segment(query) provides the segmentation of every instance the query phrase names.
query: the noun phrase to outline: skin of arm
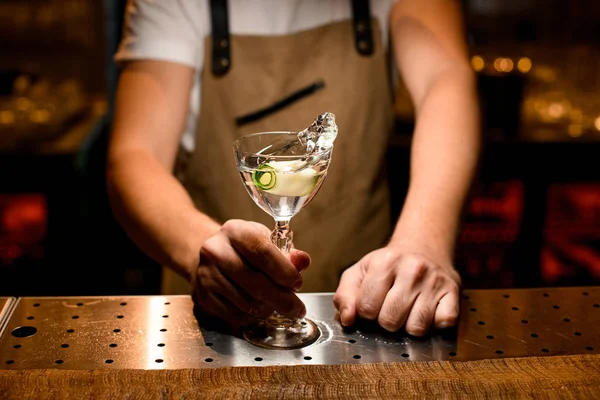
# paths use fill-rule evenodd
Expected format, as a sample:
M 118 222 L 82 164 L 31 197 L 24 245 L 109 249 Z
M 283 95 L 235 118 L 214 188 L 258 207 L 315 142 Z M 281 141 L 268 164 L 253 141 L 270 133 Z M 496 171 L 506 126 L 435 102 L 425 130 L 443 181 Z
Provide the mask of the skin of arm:
M 275 310 L 291 317 L 305 314 L 305 307 L 293 292 L 302 286 L 301 271 L 309 266 L 310 256 L 294 248 L 289 259 L 282 255 L 270 241 L 270 230 L 263 225 L 248 221 L 232 220 L 220 224 L 198 210 L 184 188 L 172 173 L 188 110 L 189 96 L 195 73 L 194 69 L 180 64 L 163 61 L 141 60 L 128 62 L 123 69 L 119 81 L 107 165 L 107 185 L 110 203 L 117 220 L 140 249 L 161 264 L 171 268 L 188 279 L 193 285 L 195 306 L 203 313 L 236 324 L 243 324 L 269 315 Z
M 116 98 L 115 111 L 108 156 L 108 190 L 112 208 L 117 219 L 140 248 L 161 264 L 170 266 L 184 276 L 189 278 L 194 265 L 198 263 L 198 250 L 206 239 L 219 230 L 220 225 L 196 210 L 190 197 L 172 173 L 189 106 L 189 93 L 193 80 L 194 69 L 178 64 L 159 61 L 134 61 L 127 64 L 121 73 Z
M 353 324 L 357 316 L 377 321 L 387 330 L 396 331 L 404 325 L 408 333 L 418 336 L 424 335 L 432 325 L 441 328 L 455 324 L 458 314 L 458 298 L 460 278 L 453 265 L 455 242 L 460 228 L 461 216 L 477 167 L 481 144 L 481 137 L 475 75 L 470 66 L 459 2 L 451 0 L 399 0 L 393 8 L 390 23 L 396 63 L 414 104 L 416 122 L 411 151 L 410 184 L 404 206 L 388 246 L 370 253 L 344 273 L 334 299 L 343 325 Z

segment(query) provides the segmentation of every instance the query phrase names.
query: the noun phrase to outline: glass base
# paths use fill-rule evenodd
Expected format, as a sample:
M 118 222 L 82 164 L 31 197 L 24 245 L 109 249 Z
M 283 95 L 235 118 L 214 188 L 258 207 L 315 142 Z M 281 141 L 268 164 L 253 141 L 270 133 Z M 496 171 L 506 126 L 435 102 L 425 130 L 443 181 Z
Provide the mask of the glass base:
M 270 349 L 296 349 L 308 346 L 313 343 L 320 337 L 321 333 L 316 324 L 312 321 L 304 318 L 293 320 L 276 313 L 267 319 L 259 322 L 255 325 L 244 328 L 243 333 L 244 338 L 249 342 L 260 347 Z

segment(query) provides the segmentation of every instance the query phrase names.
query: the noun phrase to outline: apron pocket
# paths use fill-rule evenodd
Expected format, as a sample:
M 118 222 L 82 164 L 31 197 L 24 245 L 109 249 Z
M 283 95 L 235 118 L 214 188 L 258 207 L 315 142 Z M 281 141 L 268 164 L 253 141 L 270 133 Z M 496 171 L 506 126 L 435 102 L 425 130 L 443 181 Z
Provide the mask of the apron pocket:
M 278 101 L 272 105 L 264 108 L 236 118 L 236 125 L 241 126 L 262 119 L 316 92 L 324 88 L 325 84 L 323 80 L 319 80 L 305 88 L 301 89 Z

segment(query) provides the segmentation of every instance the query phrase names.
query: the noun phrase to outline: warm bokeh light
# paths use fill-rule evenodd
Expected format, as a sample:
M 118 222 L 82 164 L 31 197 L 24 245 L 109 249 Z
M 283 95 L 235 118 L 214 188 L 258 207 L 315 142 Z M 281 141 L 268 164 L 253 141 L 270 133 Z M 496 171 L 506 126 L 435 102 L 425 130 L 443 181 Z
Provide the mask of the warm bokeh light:
M 600 116 L 596 118 L 594 124 L 595 128 L 599 131 L 600 131 Z
M 583 113 L 581 109 L 577 108 L 573 108 L 570 112 L 570 119 L 574 122 L 576 122 L 581 123 L 583 120 Z
M 548 110 L 548 115 L 552 118 L 556 119 L 560 118 L 564 115 L 565 109 L 564 105 L 560 103 L 554 102 L 549 105 Z
M 34 110 L 30 115 L 30 120 L 35 123 L 39 124 L 43 124 L 48 122 L 50 118 L 50 113 L 48 110 L 44 109 Z
M 472 57 L 471 62 L 473 69 L 478 72 L 483 70 L 485 66 L 485 61 L 483 57 L 477 55 Z
M 514 66 L 514 62 L 509 58 L 497 58 L 494 62 L 494 67 L 497 71 L 502 72 L 508 72 L 512 71 Z
M 32 106 L 33 102 L 29 99 L 25 97 L 19 97 L 16 101 L 16 106 L 17 110 L 21 111 L 25 111 L 29 109 Z
M 505 72 L 509 72 L 513 70 L 514 64 L 512 60 L 508 58 L 506 58 L 502 60 L 501 64 Z
M 531 70 L 532 66 L 532 61 L 530 58 L 526 57 L 521 57 L 523 58 L 520 58 L 517 64 L 517 67 L 519 71 L 523 73 L 527 73 Z
M 494 68 L 498 71 L 502 71 L 501 67 L 501 63 L 500 65 L 502 59 L 498 58 L 494 60 Z
M 17 77 L 13 83 L 13 92 L 17 94 L 25 92 L 31 85 L 31 82 L 29 77 L 25 75 L 20 75 L 22 76 Z
M 583 128 L 581 124 L 570 124 L 568 127 L 568 134 L 572 137 L 579 137 L 581 136 L 583 132 Z
M 13 111 L 9 110 L 3 110 L 5 111 L 0 111 L 0 124 L 7 124 L 5 125 L 11 124 L 15 122 L 15 115 Z

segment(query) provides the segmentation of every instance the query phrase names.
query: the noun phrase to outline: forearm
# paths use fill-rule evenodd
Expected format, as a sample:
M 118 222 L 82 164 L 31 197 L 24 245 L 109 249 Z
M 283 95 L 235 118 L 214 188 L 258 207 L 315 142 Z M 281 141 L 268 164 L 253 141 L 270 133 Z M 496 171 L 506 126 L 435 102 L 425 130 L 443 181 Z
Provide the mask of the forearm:
M 219 224 L 197 210 L 184 188 L 166 169 L 158 160 L 147 151 L 130 149 L 110 157 L 108 172 L 108 188 L 111 206 L 118 221 L 136 244 L 147 254 L 159 263 L 169 266 L 188 279 L 189 273 L 198 265 L 200 249 L 205 240 L 219 230 Z
M 411 167 L 409 191 L 399 220 L 390 243 L 410 243 L 414 241 L 427 246 L 430 253 L 442 260 L 448 261 L 452 260 L 456 237 L 460 227 L 461 215 L 477 166 L 480 149 L 480 137 L 479 114 L 474 75 L 463 68 L 448 69 L 435 80 L 417 110 L 416 123 L 411 152 Z

